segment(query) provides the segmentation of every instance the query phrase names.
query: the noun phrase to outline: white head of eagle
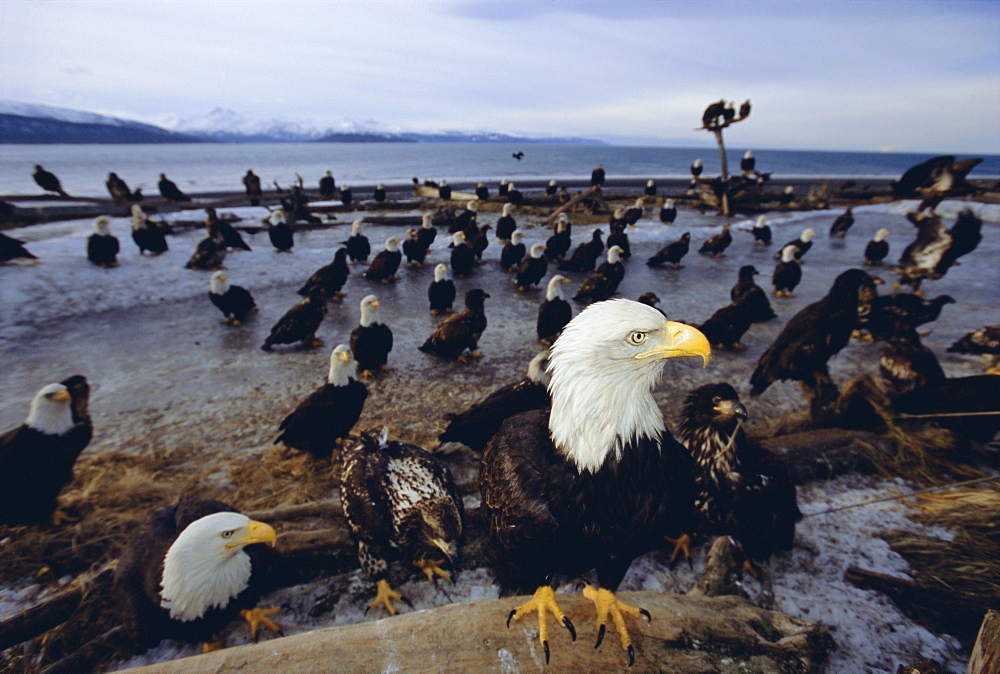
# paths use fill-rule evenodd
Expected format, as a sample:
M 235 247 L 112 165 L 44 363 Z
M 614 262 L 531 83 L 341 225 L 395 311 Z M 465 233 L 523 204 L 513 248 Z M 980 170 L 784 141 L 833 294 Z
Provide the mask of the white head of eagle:
M 45 434 L 52 435 L 62 435 L 71 429 L 73 425 L 71 406 L 71 396 L 66 386 L 58 383 L 53 383 L 45 386 L 35 395 L 30 406 L 29 414 L 25 422 L 28 427 Z
M 251 560 L 243 549 L 247 545 L 257 543 L 276 544 L 275 530 L 265 523 L 253 521 L 244 515 L 233 512 L 217 512 L 194 521 L 181 532 L 166 553 L 161 581 L 161 607 L 168 609 L 171 618 L 184 622 L 200 619 L 209 608 L 222 608 L 248 586 L 251 574 Z
M 631 300 L 614 299 L 591 304 L 569 322 L 551 350 L 548 367 L 550 378 L 548 388 L 552 401 L 549 423 L 550 436 L 557 449 L 574 463 L 580 471 L 596 472 L 611 453 L 618 460 L 626 444 L 648 438 L 658 442 L 665 430 L 663 417 L 651 393 L 661 374 L 664 359 L 682 356 L 701 356 L 706 366 L 710 357 L 710 344 L 703 334 L 691 326 L 669 321 L 656 309 Z

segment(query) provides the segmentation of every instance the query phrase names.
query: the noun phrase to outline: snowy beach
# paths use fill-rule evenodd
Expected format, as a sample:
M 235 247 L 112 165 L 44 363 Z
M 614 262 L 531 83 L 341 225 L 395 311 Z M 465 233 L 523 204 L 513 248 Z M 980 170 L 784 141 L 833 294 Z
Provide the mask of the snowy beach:
M 0 429 L 22 423 L 30 400 L 41 385 L 80 373 L 90 380 L 95 436 L 83 457 L 109 453 L 175 452 L 188 458 L 174 469 L 192 481 L 226 485 L 230 467 L 272 454 L 277 423 L 324 378 L 330 352 L 358 324 L 360 298 L 374 292 L 382 302 L 382 319 L 396 334 L 388 373 L 369 383 L 370 396 L 356 430 L 384 424 L 399 439 L 434 449 L 444 413 L 461 411 L 493 389 L 521 377 L 529 360 L 538 350 L 533 327 L 542 293 L 518 293 L 498 266 L 501 245 L 492 240 L 480 268 L 457 284 L 460 293 L 479 286 L 491 294 L 485 309 L 490 323 L 479 345 L 485 358 L 469 365 L 439 361 L 416 350 L 438 322 L 427 312 L 426 291 L 436 262 L 447 261 L 446 238 L 440 233 L 423 269 L 400 269 L 401 280 L 386 286 L 361 279 L 362 266 L 353 266 L 341 304 L 332 304 L 317 335 L 327 344 L 314 350 L 296 346 L 265 353 L 258 349 L 270 327 L 299 297 L 294 292 L 315 269 L 329 262 L 354 220 L 377 212 L 338 213 L 332 227 L 298 232 L 293 255 L 275 253 L 264 232 L 245 236 L 253 251 L 229 253 L 224 263 L 231 282 L 250 289 L 261 310 L 240 328 L 225 327 L 207 297 L 209 273 L 183 269 L 203 229 L 183 229 L 169 239 L 170 251 L 156 258 L 140 257 L 130 238 L 130 220 L 112 217 L 111 230 L 122 243 L 119 268 L 98 269 L 85 260 L 85 242 L 92 230 L 90 220 L 75 220 L 11 230 L 41 262 L 36 266 L 0 266 L 0 349 L 4 364 L 0 377 Z M 682 209 L 675 225 L 665 226 L 649 210 L 628 235 L 634 252 L 618 295 L 634 299 L 647 290 L 657 293 L 669 318 L 698 324 L 727 302 L 739 266 L 752 263 L 761 272 L 757 282 L 769 292 L 775 251 L 809 226 L 819 233 L 803 267 L 803 281 L 791 299 L 770 298 L 779 319 L 752 326 L 743 341 L 748 351 L 717 351 L 705 370 L 692 362 L 670 362 L 655 394 L 667 420 L 675 419 L 685 392 L 708 382 L 729 381 L 748 405 L 750 430 L 806 410 L 797 384 L 779 382 L 757 399 L 748 398 L 748 378 L 759 356 L 794 312 L 824 295 L 840 270 L 863 266 L 863 248 L 877 229 L 888 228 L 892 261 L 913 238 L 914 228 L 903 218 L 915 201 L 856 207 L 857 222 L 844 240 L 826 237 L 837 210 L 770 213 L 775 242 L 769 249 L 752 246 L 751 219 L 732 218 L 735 241 L 721 260 L 697 254 L 698 245 L 721 228 L 722 218 Z M 956 638 L 931 632 L 906 617 L 884 595 L 854 587 L 842 578 L 850 564 L 889 574 L 907 575 L 907 564 L 878 535 L 894 529 L 923 529 L 908 518 L 910 507 L 897 501 L 826 515 L 823 511 L 911 490 L 904 481 L 852 475 L 799 488 L 799 499 L 806 516 L 796 531 L 796 549 L 771 561 L 776 609 L 829 626 L 837 644 L 828 672 L 893 672 L 898 664 L 931 657 L 960 672 L 964 657 Z M 929 296 L 947 293 L 956 298 L 922 341 L 936 354 L 949 377 L 979 374 L 979 358 L 944 352 L 951 343 L 972 329 L 1000 322 L 1000 206 L 946 201 L 938 210 L 949 222 L 967 205 L 984 220 L 982 244 L 942 279 L 923 285 Z M 278 591 L 264 603 L 284 606 L 283 623 L 311 629 L 381 618 L 363 614 L 372 588 L 357 570 L 331 579 Z M 445 603 L 492 597 L 497 593 L 484 568 L 464 568 L 446 595 L 415 576 L 401 586 L 418 611 Z M 669 570 L 658 553 L 635 562 L 622 589 L 684 592 L 694 583 L 707 549 L 696 552 L 693 573 L 681 565 Z M 855 341 L 830 361 L 837 383 L 876 369 L 879 346 Z M 645 259 L 687 230 L 692 232 L 692 250 L 680 270 L 647 268 Z M 0 617 L 10 615 L 38 595 L 30 577 L 0 585 Z M 195 654 L 196 646 L 169 644 L 115 666 L 128 666 Z M 529 246 L 550 236 L 539 217 L 517 216 Z M 388 236 L 401 236 L 405 227 L 370 223 L 363 229 L 377 251 Z M 268 212 L 261 207 L 224 208 L 244 225 L 258 226 Z M 202 221 L 203 209 L 168 214 L 167 220 Z M 897 275 L 884 267 L 870 270 L 885 281 L 879 292 L 886 294 Z M 597 225 L 576 225 L 573 245 L 587 239 Z M 230 630 L 227 645 L 246 641 L 245 629 Z M 585 275 L 574 274 L 566 295 L 571 295 Z M 494 222 L 497 213 L 480 213 L 479 224 Z M 418 211 L 385 212 L 389 216 L 414 216 Z M 506 604 L 497 611 L 500 630 Z

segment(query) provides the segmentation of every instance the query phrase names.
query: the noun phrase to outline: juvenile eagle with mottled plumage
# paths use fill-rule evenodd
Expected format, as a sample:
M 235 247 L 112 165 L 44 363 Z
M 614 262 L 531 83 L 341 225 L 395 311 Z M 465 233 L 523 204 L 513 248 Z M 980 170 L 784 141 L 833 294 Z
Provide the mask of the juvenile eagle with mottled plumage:
M 458 548 L 463 532 L 463 504 L 449 469 L 422 447 L 388 440 L 388 428 L 368 429 L 345 453 L 341 491 L 344 513 L 352 537 L 357 542 L 360 567 L 377 586 L 377 595 L 368 608 L 382 604 L 391 615 L 397 613 L 392 600 L 402 600 L 401 595 L 392 589 L 388 579 L 390 561 L 401 560 L 419 568 L 433 582 L 438 577 L 449 579 L 458 559 Z

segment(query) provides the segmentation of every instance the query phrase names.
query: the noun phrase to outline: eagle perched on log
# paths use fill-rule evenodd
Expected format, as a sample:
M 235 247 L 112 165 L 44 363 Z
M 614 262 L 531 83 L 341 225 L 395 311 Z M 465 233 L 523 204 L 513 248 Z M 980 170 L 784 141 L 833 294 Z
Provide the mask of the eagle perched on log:
M 377 594 L 368 609 L 382 604 L 391 615 L 397 613 L 392 601 L 403 599 L 388 582 L 389 561 L 401 559 L 422 570 L 429 580 L 436 582 L 437 577 L 450 579 L 448 568 L 454 569 L 463 530 L 463 504 L 449 470 L 424 448 L 389 440 L 387 427 L 368 429 L 345 454 L 341 488 L 344 513 L 351 535 L 357 542 L 360 565 L 377 587 Z
M 583 594 L 596 603 L 599 646 L 610 614 L 631 664 L 635 651 L 625 626 L 624 613 L 636 617 L 649 614 L 617 600 L 614 593 L 635 558 L 662 545 L 664 536 L 681 534 L 692 523 L 694 490 L 691 455 L 669 434 L 651 391 L 659 379 L 665 358 L 700 355 L 707 365 L 711 346 L 702 334 L 688 325 L 670 322 L 656 309 L 631 300 L 615 299 L 592 304 L 573 318 L 552 347 L 548 368 L 551 409 L 526 412 L 507 419 L 485 448 L 480 481 L 484 515 L 497 556 L 494 571 L 503 594 L 534 592 L 532 600 L 510 611 L 508 622 L 538 611 L 539 637 L 548 660 L 547 611 L 575 637 L 575 627 L 555 602 L 553 576 L 596 570 L 599 588 L 588 585 Z

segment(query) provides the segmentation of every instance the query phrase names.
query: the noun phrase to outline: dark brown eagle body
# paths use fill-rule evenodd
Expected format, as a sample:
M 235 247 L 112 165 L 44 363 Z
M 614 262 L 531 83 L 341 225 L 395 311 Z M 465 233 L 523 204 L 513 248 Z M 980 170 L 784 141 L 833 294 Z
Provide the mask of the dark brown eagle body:
M 484 450 L 481 490 L 492 542 L 497 549 L 496 570 L 502 594 L 529 593 L 548 580 L 550 573 L 577 574 L 596 568 L 600 586 L 615 590 L 635 558 L 662 545 L 665 535 L 677 535 L 689 525 L 694 494 L 691 458 L 668 434 L 663 443 L 647 438 L 627 444 L 618 460 L 611 454 L 603 466 L 595 472 L 581 472 L 556 449 L 549 436 L 548 410 L 535 410 L 508 418 Z

